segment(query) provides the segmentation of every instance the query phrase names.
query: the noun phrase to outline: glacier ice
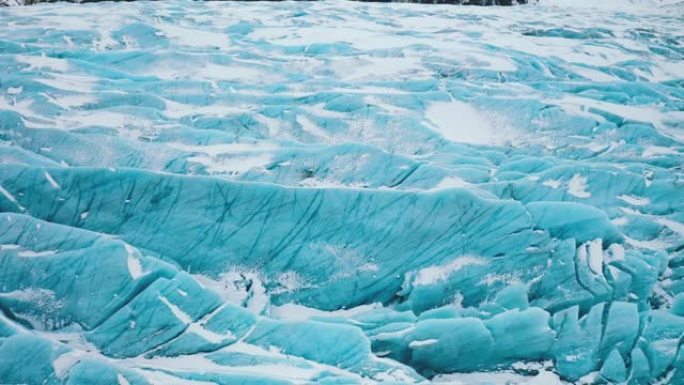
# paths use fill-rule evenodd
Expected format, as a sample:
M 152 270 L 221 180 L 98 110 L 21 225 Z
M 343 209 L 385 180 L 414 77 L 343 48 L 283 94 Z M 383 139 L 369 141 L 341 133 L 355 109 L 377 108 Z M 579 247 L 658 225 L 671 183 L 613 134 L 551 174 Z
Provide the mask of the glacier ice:
M 543 0 L 536 4 L 508 8 L 341 2 L 295 3 L 151 2 L 41 5 L 0 9 L 0 383 L 19 384 L 467 384 L 684 384 L 684 114 L 684 51 L 681 46 L 683 7 L 675 2 L 632 1 L 599 3 L 587 1 Z

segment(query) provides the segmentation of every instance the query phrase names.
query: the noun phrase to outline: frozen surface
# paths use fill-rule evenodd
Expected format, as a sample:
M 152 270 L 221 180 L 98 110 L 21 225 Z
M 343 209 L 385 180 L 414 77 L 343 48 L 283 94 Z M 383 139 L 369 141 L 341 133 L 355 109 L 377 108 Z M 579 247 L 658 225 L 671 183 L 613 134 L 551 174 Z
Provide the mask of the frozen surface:
M 511 8 L 372 4 L 330 1 L 311 3 L 158 2 L 55 4 L 0 9 L 0 384 L 319 384 L 430 383 L 451 384 L 684 383 L 684 50 L 684 5 L 670 1 L 553 1 Z

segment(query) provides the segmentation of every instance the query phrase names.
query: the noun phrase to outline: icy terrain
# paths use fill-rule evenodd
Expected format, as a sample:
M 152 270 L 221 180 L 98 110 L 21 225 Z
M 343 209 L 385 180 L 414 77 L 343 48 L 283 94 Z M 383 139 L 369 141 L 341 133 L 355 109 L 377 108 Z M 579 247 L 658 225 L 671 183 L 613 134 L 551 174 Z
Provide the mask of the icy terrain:
M 296 3 L 152 2 L 43 5 L 0 9 L 0 383 L 137 385 L 441 383 L 445 384 L 684 383 L 684 5 L 675 2 L 551 0 L 513 8 L 350 3 L 334 1 Z

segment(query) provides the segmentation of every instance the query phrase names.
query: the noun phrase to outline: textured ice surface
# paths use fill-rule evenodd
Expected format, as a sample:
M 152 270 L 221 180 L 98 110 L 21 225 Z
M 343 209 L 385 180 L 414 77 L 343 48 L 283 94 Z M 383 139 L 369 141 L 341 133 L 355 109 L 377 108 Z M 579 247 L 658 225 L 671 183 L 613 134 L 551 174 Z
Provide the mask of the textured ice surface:
M 434 382 L 451 384 L 684 383 L 684 112 L 684 6 L 646 1 L 553 1 L 510 9 L 336 2 L 294 3 L 150 2 L 46 5 L 0 9 L 0 384 L 349 384 Z

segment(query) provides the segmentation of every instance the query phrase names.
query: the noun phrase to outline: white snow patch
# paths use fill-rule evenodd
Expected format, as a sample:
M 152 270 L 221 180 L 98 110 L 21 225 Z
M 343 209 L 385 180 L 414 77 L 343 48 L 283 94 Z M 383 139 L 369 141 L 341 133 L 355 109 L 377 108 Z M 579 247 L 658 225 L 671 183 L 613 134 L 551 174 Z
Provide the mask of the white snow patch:
M 350 318 L 355 315 L 364 313 L 380 307 L 382 305 L 378 303 L 363 305 L 349 309 L 343 309 L 332 311 L 326 311 L 308 307 L 293 303 L 289 303 L 278 306 L 271 306 L 269 309 L 269 315 L 273 317 L 286 320 L 301 321 L 309 319 L 313 317 L 338 317 Z
M 44 96 L 49 100 L 49 102 L 58 106 L 66 110 L 68 110 L 74 107 L 79 107 L 89 103 L 95 103 L 98 99 L 92 94 L 86 94 L 64 95 L 59 95 L 59 97 L 54 97 L 47 93 L 40 94 Z
M 35 251 L 31 250 L 23 250 L 17 253 L 17 255 L 21 257 L 41 257 L 52 256 L 56 254 L 56 251 L 54 250 Z
M 569 194 L 579 198 L 587 198 L 591 197 L 591 193 L 587 191 L 587 178 L 579 174 L 575 174 L 569 181 L 567 187 L 567 191 Z
M 670 147 L 667 147 L 651 145 L 646 147 L 642 152 L 642 156 L 647 158 L 662 155 L 679 155 L 680 152 Z
M 126 243 L 124 246 L 127 253 L 127 264 L 129 273 L 133 279 L 137 279 L 144 275 L 141 261 L 139 257 L 140 253 L 130 245 Z
M 522 283 L 519 273 L 508 273 L 504 274 L 490 273 L 483 277 L 480 281 L 480 283 L 485 285 L 490 286 L 496 283 L 505 283 L 510 285 Z
M 225 301 L 235 304 L 241 305 L 247 298 L 249 293 L 247 291 L 245 282 L 249 280 L 252 276 L 246 276 L 247 273 L 235 270 L 231 270 L 221 275 L 217 280 L 200 274 L 193 274 L 193 278 L 197 280 L 201 285 L 215 292 Z
M 201 324 L 197 323 L 191 323 L 186 330 L 186 332 L 190 332 L 195 334 L 199 336 L 209 342 L 217 344 L 227 340 L 230 340 L 235 338 L 231 333 L 227 334 L 219 334 L 206 329 Z
M 404 370 L 402 369 L 391 369 L 386 371 L 377 373 L 373 375 L 373 379 L 381 383 L 400 384 L 409 384 L 416 383 L 416 379 Z M 388 359 L 384 359 L 379 357 L 375 357 L 374 361 L 386 360 L 387 363 L 394 364 L 394 361 Z
M 366 184 L 360 183 L 344 183 L 340 181 L 330 178 L 319 179 L 319 178 L 310 177 L 300 180 L 297 186 L 304 188 L 329 189 L 333 188 L 338 189 L 365 189 L 369 187 Z M 379 187 L 384 188 L 390 189 L 384 186 Z
M 650 204 L 650 199 L 645 197 L 639 197 L 632 195 L 619 195 L 621 196 L 617 196 L 617 198 L 631 205 L 636 206 L 644 206 Z
M 172 142 L 164 144 L 170 147 L 187 152 L 202 153 L 214 157 L 225 154 L 237 154 L 259 152 L 271 152 L 280 149 L 280 146 L 267 142 L 243 142 L 225 143 L 202 145 L 190 145 L 182 143 Z
M 193 274 L 193 277 L 203 286 L 216 292 L 225 301 L 235 304 L 247 307 L 250 311 L 256 314 L 262 313 L 266 308 L 269 303 L 269 299 L 262 281 L 262 278 L 259 272 L 245 268 L 235 267 L 224 273 L 217 279 L 212 278 L 199 274 Z
M 442 179 L 437 185 L 432 188 L 436 190 L 451 188 L 460 188 L 472 186 L 470 183 L 458 177 L 454 176 L 447 176 Z
M 660 239 L 656 239 L 644 241 L 631 238 L 632 237 L 624 236 L 626 243 L 633 247 L 638 248 L 654 250 L 662 250 L 668 248 L 670 244 Z
M 62 115 L 59 118 L 57 124 L 62 127 L 67 129 L 71 129 L 88 126 L 101 126 L 114 128 L 119 130 L 124 128 L 129 124 L 134 122 L 138 123 L 135 118 L 130 115 L 118 112 L 105 110 L 73 110 L 71 113 Z
M 266 308 L 270 301 L 265 288 L 261 280 L 259 279 L 252 280 L 251 292 L 251 296 L 247 300 L 247 309 L 256 314 L 261 314 Z
M 425 340 L 414 340 L 409 343 L 409 347 L 412 349 L 420 348 L 420 347 L 432 345 L 437 343 L 440 341 L 437 339 L 427 339 Z
M 56 189 L 60 189 L 61 188 L 60 186 L 46 170 L 44 173 L 44 175 L 45 177 L 52 187 Z
M 380 270 L 380 268 L 377 264 L 369 262 L 367 263 L 365 263 L 358 267 L 358 270 L 361 271 L 376 272 Z
M 466 143 L 480 145 L 488 145 L 501 143 L 505 133 L 500 129 L 493 127 L 489 119 L 472 105 L 456 100 L 448 102 L 437 102 L 430 105 L 425 112 L 426 117 L 443 137 L 453 142 Z
M 427 267 L 418 271 L 413 282 L 413 286 L 420 286 L 429 285 L 447 279 L 449 275 L 467 266 L 474 265 L 483 265 L 487 264 L 486 259 L 479 257 L 466 255 L 457 258 L 450 262 L 444 265 Z
M 191 324 L 193 322 L 191 317 L 177 306 L 169 301 L 166 297 L 159 295 L 158 298 L 161 302 L 165 304 L 174 315 L 177 318 L 183 323 L 187 324 Z
M 6 190 L 0 185 L 0 193 L 6 197 L 9 201 L 13 203 L 22 211 L 26 211 L 25 207 L 24 207 L 20 204 L 18 202 L 15 197 Z
M 188 161 L 194 162 L 202 165 L 206 167 L 206 171 L 211 174 L 221 174 L 236 175 L 241 174 L 256 168 L 262 168 L 262 169 L 273 161 L 273 157 L 268 154 L 260 154 L 258 155 L 244 155 L 226 158 L 213 158 L 201 155 L 187 158 Z
M 671 117 L 678 118 L 677 112 L 673 113 L 669 113 L 662 111 L 656 106 L 647 105 L 645 106 L 620 104 L 572 95 L 567 95 L 558 100 L 549 99 L 545 101 L 551 104 L 556 104 L 562 107 L 566 111 L 577 115 L 589 117 L 603 122 L 605 118 L 599 114 L 591 111 L 591 109 L 602 110 L 633 121 L 651 123 L 658 129 L 666 134 L 673 134 L 666 126 L 665 122 Z M 607 52 L 596 52 L 600 55 L 605 57 Z M 677 137 L 679 135 L 672 135 Z
M 14 96 L 18 95 L 23 91 L 23 87 L 21 86 L 17 87 L 8 87 L 7 89 L 7 93 Z
M 591 241 L 587 242 L 587 256 L 589 267 L 594 273 L 598 275 L 603 276 L 603 258 L 602 239 L 596 239 Z
M 386 340 L 391 340 L 397 338 L 402 338 L 415 329 L 415 325 L 411 325 L 403 328 L 403 329 L 387 332 L 381 332 L 375 335 L 374 338 L 381 341 Z
M 39 77 L 34 78 L 35 81 L 51 87 L 69 92 L 82 92 L 87 93 L 91 92 L 98 81 L 98 79 L 94 77 L 68 74 L 50 73 L 51 78 Z
M 215 47 L 224 48 L 229 45 L 228 35 L 222 33 L 204 30 L 195 28 L 193 29 L 186 28 L 170 24 L 161 24 L 156 26 L 164 35 L 174 40 L 181 45 L 195 47 L 208 47 L 213 48 Z
M 654 220 L 659 224 L 668 228 L 675 233 L 682 237 L 684 237 L 684 224 L 682 224 L 682 223 L 665 218 L 660 217 Z
M 297 123 L 299 124 L 303 131 L 315 137 L 320 140 L 327 141 L 331 140 L 330 135 L 326 132 L 320 128 L 319 128 L 317 124 L 307 117 L 299 114 L 296 118 Z
M 199 145 L 188 145 L 180 143 L 167 143 L 168 146 L 180 150 L 198 154 L 188 158 L 188 160 L 205 166 L 207 172 L 215 174 L 225 174 L 234 175 L 241 174 L 256 168 L 262 169 L 273 161 L 273 152 L 281 147 L 274 144 L 265 142 L 256 142 L 252 143 L 228 143 L 208 145 L 203 146 Z
M 158 370 L 139 370 L 138 373 L 140 374 L 153 385 L 216 385 L 216 383 L 212 382 L 192 380 L 176 377 Z
M 54 58 L 48 57 L 43 54 L 39 56 L 16 55 L 14 59 L 21 63 L 27 64 L 30 66 L 25 70 L 29 71 L 37 69 L 39 70 L 44 69 L 48 69 L 57 71 L 62 72 L 67 72 L 70 67 L 68 61 L 61 59 Z
M 140 373 L 155 385 L 189 385 L 210 384 L 204 382 L 181 379 L 165 374 L 163 378 L 155 376 L 165 369 L 171 373 L 196 372 L 200 369 L 205 372 L 210 373 L 233 374 L 237 373 L 248 374 L 265 375 L 278 379 L 294 380 L 294 383 L 311 383 L 311 379 L 317 374 L 324 370 L 340 373 L 348 373 L 332 366 L 321 365 L 311 361 L 305 361 L 313 366 L 312 368 L 303 368 L 286 364 L 289 356 L 279 353 L 277 347 L 267 350 L 240 342 L 236 342 L 227 347 L 224 351 L 245 353 L 257 357 L 262 356 L 282 358 L 284 363 L 241 366 L 223 366 L 215 363 L 203 355 L 195 355 L 175 357 L 155 357 L 149 359 L 138 357 L 119 361 L 134 367 L 150 369 Z
M 530 365 L 530 369 L 535 369 L 539 371 L 537 375 L 526 376 L 508 371 L 488 372 L 459 373 L 439 375 L 434 378 L 432 382 L 435 384 L 454 385 L 548 385 L 566 385 L 550 368 L 539 368 L 538 365 Z
M 117 379 L 118 385 L 130 385 L 130 384 L 124 376 L 120 373 L 117 374 Z
M 81 352 L 74 350 L 65 353 L 59 356 L 52 362 L 52 366 L 56 376 L 58 378 L 61 380 L 65 378 L 69 370 L 81 360 L 82 354 Z
M 611 261 L 624 260 L 625 258 L 625 251 L 624 247 L 620 244 L 614 243 L 609 246 L 606 260 L 609 262 Z
M 542 182 L 542 185 L 545 186 L 555 189 L 559 188 L 561 186 L 561 182 L 558 180 L 546 180 Z
M 616 77 L 607 74 L 599 70 L 582 66 L 575 65 L 570 68 L 570 70 L 592 81 L 599 82 L 614 82 L 617 80 Z
M 253 83 L 258 82 L 263 82 L 264 78 L 268 76 L 269 80 L 273 79 L 273 74 L 268 74 L 261 71 L 254 67 L 238 66 L 231 65 L 231 66 L 209 63 L 203 67 L 197 68 L 197 72 L 193 73 L 193 77 L 205 78 L 217 80 L 236 81 L 248 81 Z

